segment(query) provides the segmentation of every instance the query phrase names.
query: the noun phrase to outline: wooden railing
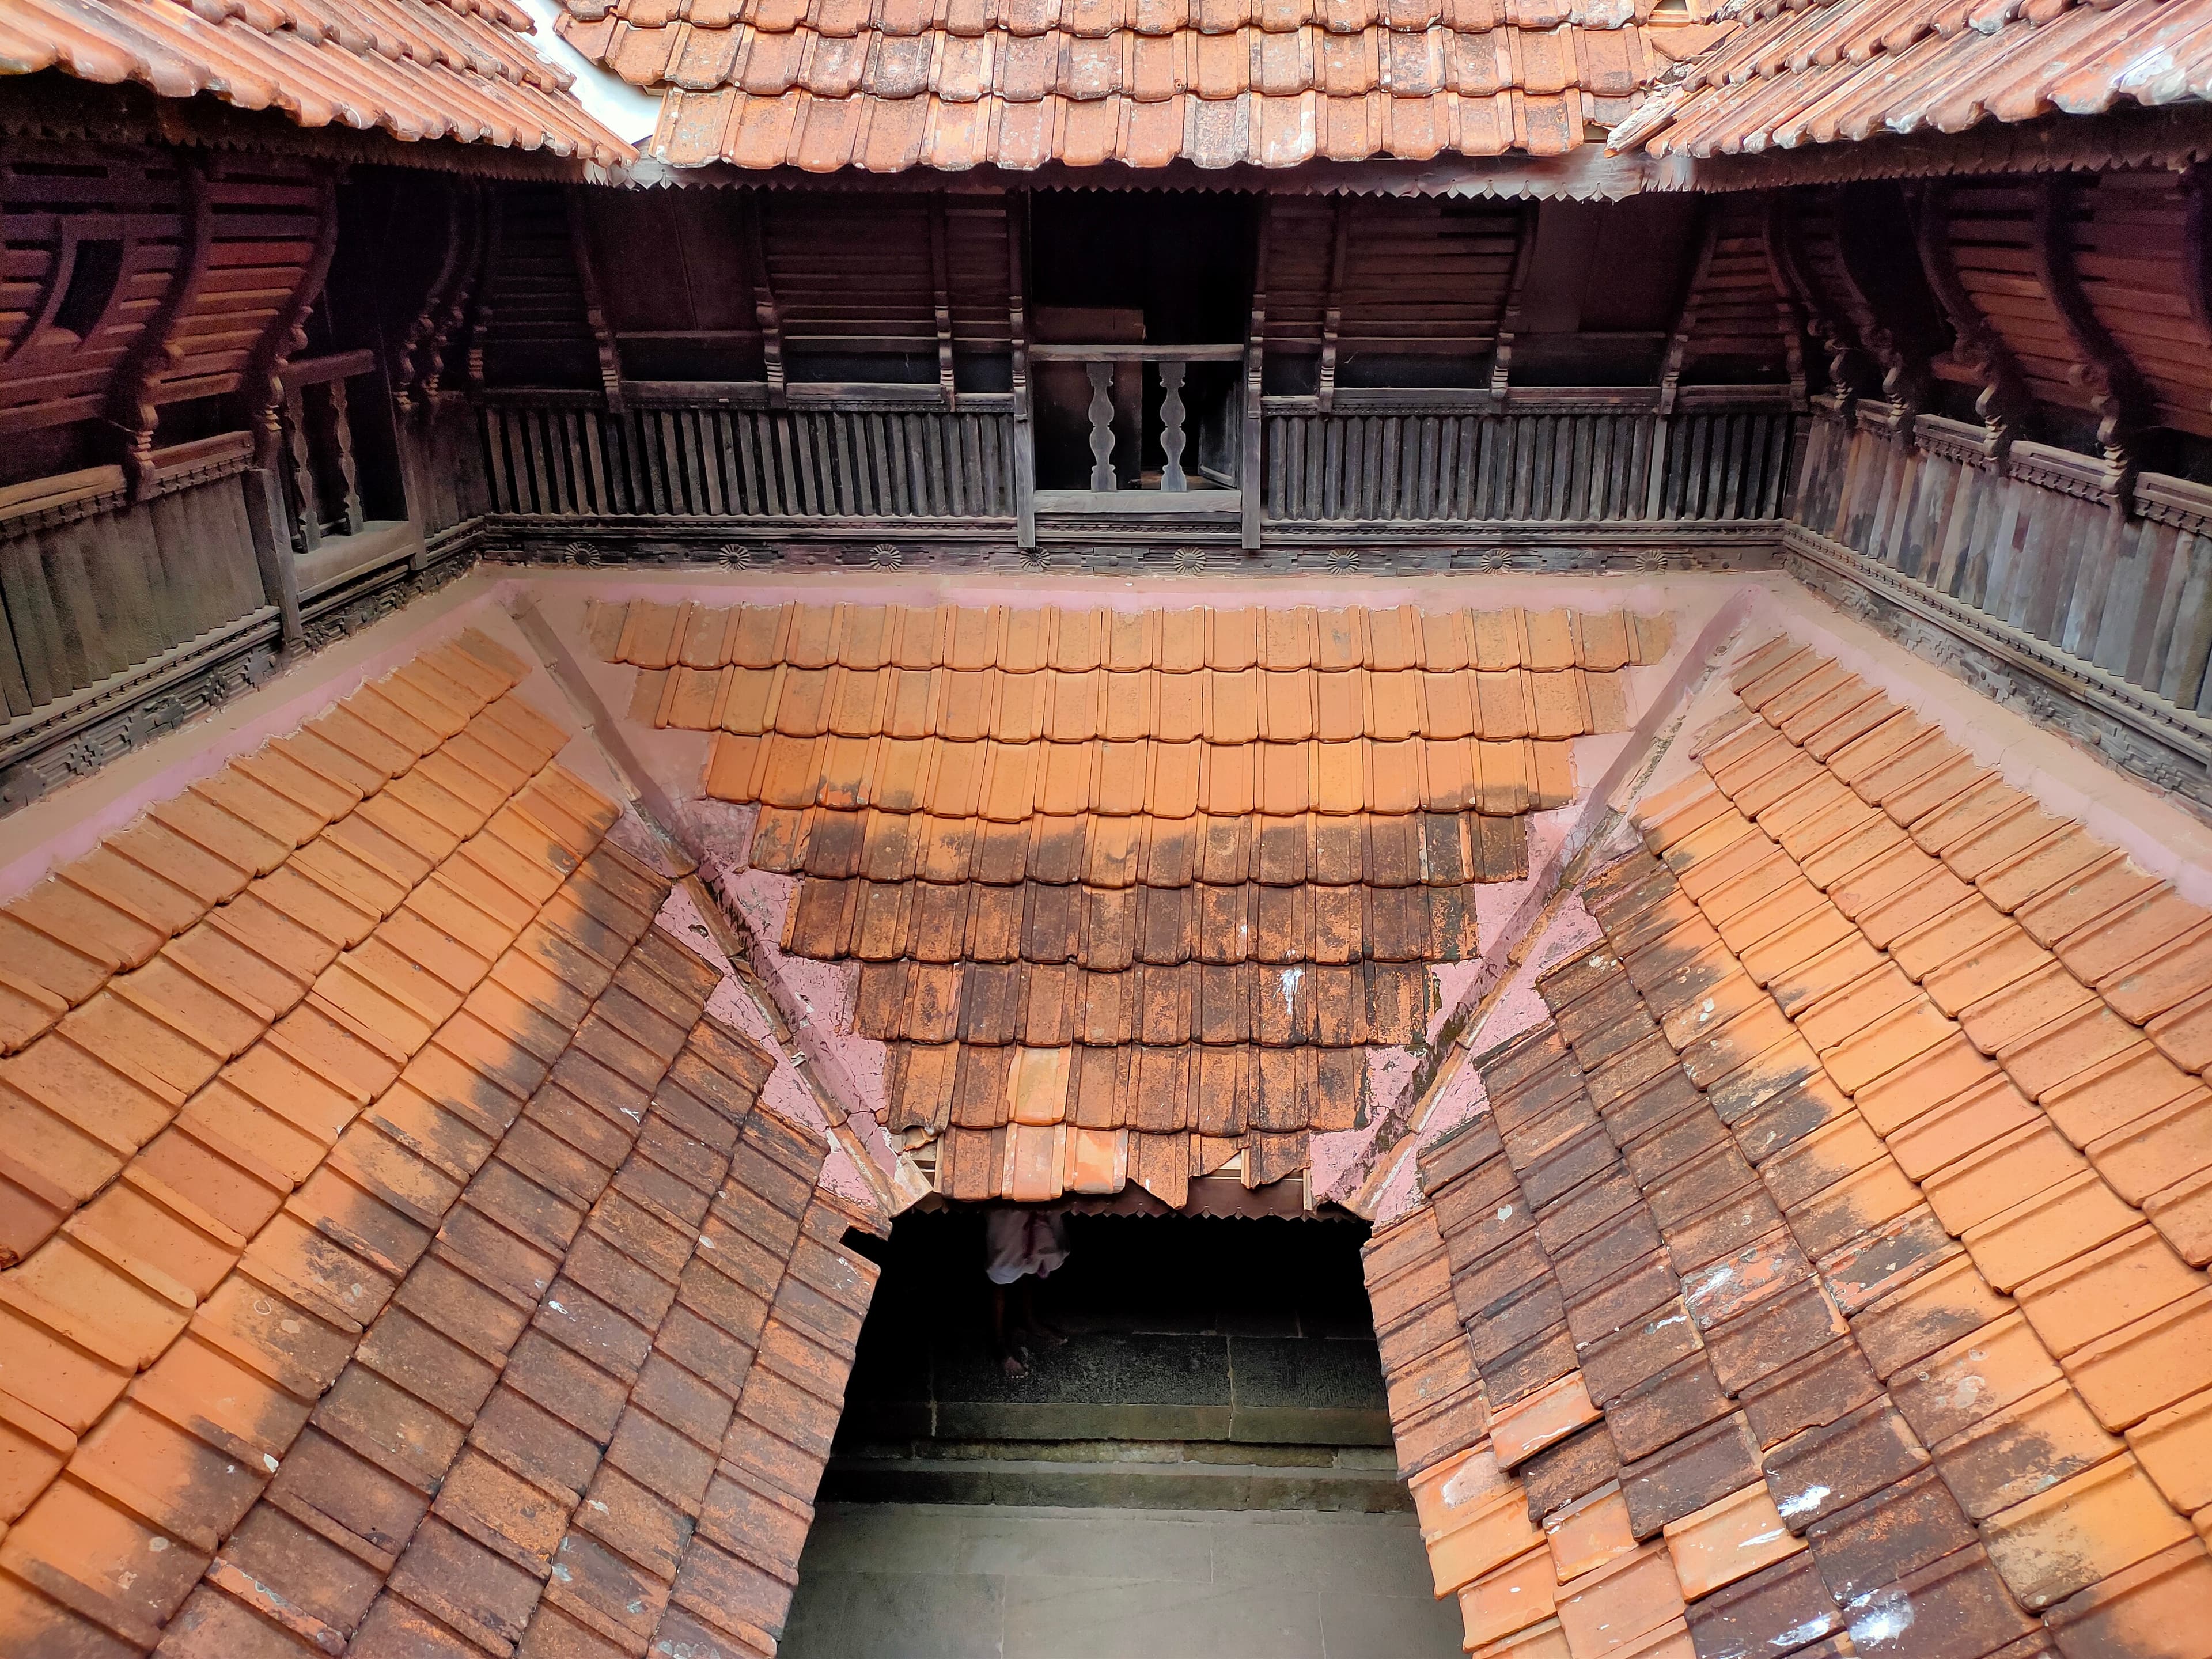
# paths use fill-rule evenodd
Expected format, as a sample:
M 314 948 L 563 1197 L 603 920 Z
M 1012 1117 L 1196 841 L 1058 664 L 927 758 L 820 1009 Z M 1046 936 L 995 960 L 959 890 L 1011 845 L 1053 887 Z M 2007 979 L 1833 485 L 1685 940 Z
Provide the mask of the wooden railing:
M 374 354 L 365 349 L 289 362 L 280 372 L 283 396 L 279 409 L 282 468 L 294 550 L 303 555 L 316 550 L 325 535 L 358 535 L 365 521 L 355 438 L 348 398 L 348 381 L 375 372 Z
M 1086 492 L 1051 491 L 1055 495 L 1080 493 L 1093 496 L 1114 495 L 1124 489 L 1114 459 L 1119 436 L 1115 428 L 1116 375 L 1125 371 L 1141 376 L 1146 364 L 1154 367 L 1163 392 L 1158 434 L 1164 459 L 1156 491 L 1167 495 L 1190 490 L 1190 474 L 1182 463 L 1188 441 L 1184 392 L 1191 364 L 1207 362 L 1242 363 L 1248 354 L 1243 345 L 1042 344 L 1028 348 L 1031 363 L 1073 362 L 1084 368 L 1091 392 L 1087 409 L 1091 463 Z M 1079 504 L 1094 510 L 1139 508 L 1144 502 L 1086 501 Z M 1142 489 L 1141 471 L 1133 489 Z M 1242 487 L 1240 479 L 1222 487 Z M 1144 432 L 1137 433 L 1140 454 Z

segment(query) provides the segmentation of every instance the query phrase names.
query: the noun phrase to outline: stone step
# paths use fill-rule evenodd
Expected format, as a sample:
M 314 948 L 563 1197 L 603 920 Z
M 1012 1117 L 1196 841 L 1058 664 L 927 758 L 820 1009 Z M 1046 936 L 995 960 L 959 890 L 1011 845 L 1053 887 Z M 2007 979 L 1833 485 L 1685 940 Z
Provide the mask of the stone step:
M 1082 1462 L 1060 1457 L 903 1456 L 843 1453 L 830 1459 L 820 1490 L 823 1502 L 1045 1505 L 1059 1507 L 1209 1510 L 1305 1510 L 1387 1513 L 1411 1509 L 1410 1492 L 1392 1468 L 1276 1462 L 1260 1463 L 1186 1460 L 1150 1462 L 1116 1457 Z

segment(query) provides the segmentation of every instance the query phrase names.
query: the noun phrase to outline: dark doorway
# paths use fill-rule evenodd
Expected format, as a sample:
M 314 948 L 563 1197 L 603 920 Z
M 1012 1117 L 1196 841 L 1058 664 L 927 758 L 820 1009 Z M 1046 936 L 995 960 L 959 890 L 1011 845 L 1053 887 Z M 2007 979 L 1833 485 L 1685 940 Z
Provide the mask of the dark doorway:
M 1069 1260 L 1037 1288 L 1037 1310 L 1066 1340 L 1023 1344 L 1027 1375 L 1008 1377 L 994 1344 L 981 1211 L 969 1206 L 902 1217 L 886 1250 L 884 1277 L 862 1336 L 825 1493 L 835 1497 L 981 1503 L 1139 1503 L 1164 1507 L 1395 1509 L 1406 1501 L 1395 1474 L 1387 1408 L 1358 1250 L 1368 1230 L 1357 1221 L 1077 1214 L 1068 1217 Z

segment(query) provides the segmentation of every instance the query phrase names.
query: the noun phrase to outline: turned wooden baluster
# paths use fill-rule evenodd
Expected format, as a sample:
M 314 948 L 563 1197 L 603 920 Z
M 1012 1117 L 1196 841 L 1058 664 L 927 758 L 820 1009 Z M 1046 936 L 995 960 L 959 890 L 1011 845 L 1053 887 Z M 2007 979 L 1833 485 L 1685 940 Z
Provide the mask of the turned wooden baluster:
M 292 537 L 294 550 L 301 555 L 313 551 L 321 539 L 320 516 L 303 392 L 296 387 L 284 392 L 278 410 L 282 442 L 291 489 Z
M 1093 458 L 1090 488 L 1095 491 L 1111 491 L 1118 488 L 1113 462 L 1114 436 L 1112 428 L 1114 408 L 1112 388 L 1113 365 L 1109 362 L 1094 362 L 1085 364 L 1093 394 L 1087 409 L 1091 423 L 1089 444 Z
M 1164 361 L 1158 365 L 1163 390 L 1162 416 L 1164 461 L 1160 488 L 1164 491 L 1184 491 L 1187 488 L 1187 477 L 1181 461 L 1186 441 L 1182 390 L 1187 365 L 1181 361 Z
M 334 475 L 340 486 L 342 496 L 339 510 L 343 534 L 359 534 L 364 521 L 348 408 L 346 382 L 342 379 L 333 379 L 324 388 L 325 395 L 317 410 L 317 446 L 334 465 Z

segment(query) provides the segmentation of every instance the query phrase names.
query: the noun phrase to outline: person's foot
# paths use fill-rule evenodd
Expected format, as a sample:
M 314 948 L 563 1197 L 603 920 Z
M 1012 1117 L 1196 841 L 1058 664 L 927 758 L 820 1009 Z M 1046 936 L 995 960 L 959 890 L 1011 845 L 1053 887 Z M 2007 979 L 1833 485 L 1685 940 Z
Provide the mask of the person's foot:
M 1018 1379 L 1028 1375 L 1027 1366 L 1015 1354 L 1009 1352 L 1001 1356 L 1001 1366 L 1003 1373 L 1008 1379 Z

